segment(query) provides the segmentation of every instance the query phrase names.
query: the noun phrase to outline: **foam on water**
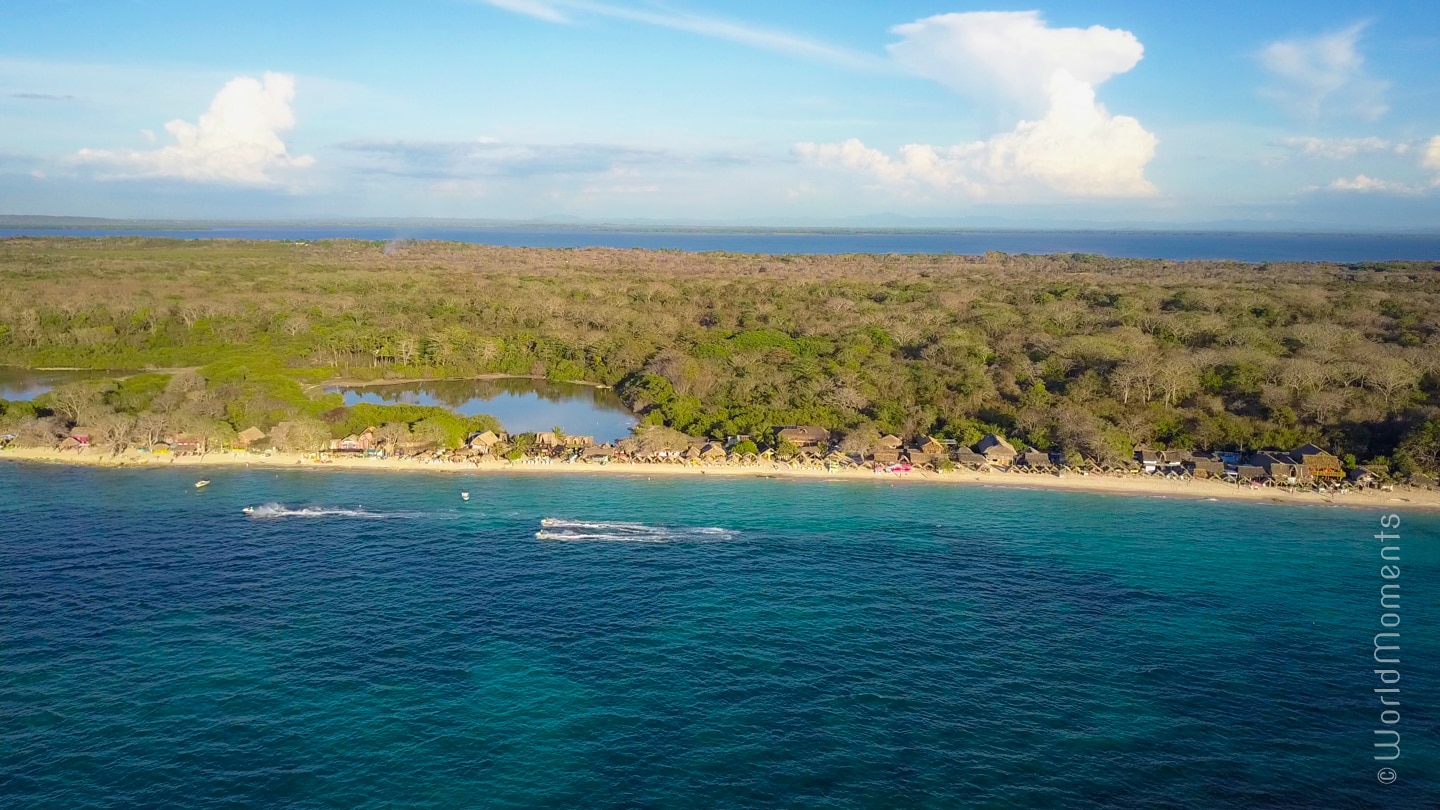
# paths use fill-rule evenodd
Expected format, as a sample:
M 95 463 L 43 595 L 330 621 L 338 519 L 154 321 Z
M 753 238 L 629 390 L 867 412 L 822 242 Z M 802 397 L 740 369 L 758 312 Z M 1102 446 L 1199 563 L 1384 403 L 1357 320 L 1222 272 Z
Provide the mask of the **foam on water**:
M 540 540 L 652 543 L 705 540 L 728 539 L 735 535 L 734 531 L 718 527 L 674 527 L 622 521 L 582 521 L 548 517 L 541 520 L 541 529 L 534 535 Z
M 342 518 L 383 519 L 437 517 L 445 516 L 420 512 L 372 512 L 360 506 L 354 509 L 314 506 L 298 508 L 291 508 L 277 502 L 270 502 L 259 506 L 247 507 L 243 513 L 253 519 L 300 518 Z

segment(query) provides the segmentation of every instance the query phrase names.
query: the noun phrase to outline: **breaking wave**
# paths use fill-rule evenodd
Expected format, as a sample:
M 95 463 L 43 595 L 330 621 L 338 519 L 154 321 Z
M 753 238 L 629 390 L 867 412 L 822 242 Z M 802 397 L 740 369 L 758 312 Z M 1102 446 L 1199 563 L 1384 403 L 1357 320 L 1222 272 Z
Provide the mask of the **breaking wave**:
M 247 507 L 242 512 L 248 517 L 255 519 L 296 518 L 343 518 L 380 519 L 430 517 L 435 516 L 425 513 L 401 512 L 386 513 L 369 511 L 361 507 L 353 509 L 317 507 L 290 508 L 278 503 L 271 502 L 259 506 Z
M 534 535 L 539 540 L 656 543 L 687 541 L 721 540 L 733 538 L 736 533 L 732 530 L 716 527 L 688 527 L 656 526 L 633 522 L 601 521 L 581 521 L 556 518 L 543 518 L 541 522 L 541 529 Z

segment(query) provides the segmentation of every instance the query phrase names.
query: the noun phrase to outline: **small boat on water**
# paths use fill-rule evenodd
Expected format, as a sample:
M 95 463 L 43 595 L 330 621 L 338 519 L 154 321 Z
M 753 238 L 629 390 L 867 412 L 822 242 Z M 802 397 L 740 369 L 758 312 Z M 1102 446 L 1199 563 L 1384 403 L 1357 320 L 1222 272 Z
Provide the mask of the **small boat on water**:
M 203 489 L 211 483 L 209 479 L 203 479 L 195 482 L 195 489 Z
M 256 511 L 255 507 L 251 506 L 247 506 L 242 509 L 242 513 L 248 515 L 253 515 Z
M 460 494 L 462 500 L 467 501 L 470 499 L 470 495 L 468 491 L 462 491 Z

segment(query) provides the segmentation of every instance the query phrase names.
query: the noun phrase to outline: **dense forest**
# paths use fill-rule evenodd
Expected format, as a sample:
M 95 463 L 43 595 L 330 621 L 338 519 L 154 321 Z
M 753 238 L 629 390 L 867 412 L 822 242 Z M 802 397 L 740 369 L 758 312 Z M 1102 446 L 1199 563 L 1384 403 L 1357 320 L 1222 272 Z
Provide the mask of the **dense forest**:
M 0 365 L 187 371 L 146 374 L 25 405 L 0 403 L 9 425 L 51 414 L 74 421 L 119 416 L 130 429 L 159 413 L 182 414 L 217 432 L 329 417 L 332 434 L 371 418 L 404 423 L 441 439 L 475 427 L 438 413 L 358 414 L 339 411 L 334 397 L 310 396 L 308 386 L 327 378 L 407 378 L 505 373 L 612 384 L 644 420 L 699 436 L 766 435 L 774 425 L 817 424 L 842 432 L 857 450 L 884 433 L 973 441 L 992 431 L 1036 447 L 1106 462 L 1130 457 L 1134 446 L 1206 449 L 1288 448 L 1309 440 L 1355 460 L 1415 471 L 1440 467 L 1440 264 L 1399 262 L 1362 265 L 1126 260 L 1083 255 L 768 256 L 664 251 L 513 249 L 454 243 L 274 242 L 13 238 L 0 241 Z

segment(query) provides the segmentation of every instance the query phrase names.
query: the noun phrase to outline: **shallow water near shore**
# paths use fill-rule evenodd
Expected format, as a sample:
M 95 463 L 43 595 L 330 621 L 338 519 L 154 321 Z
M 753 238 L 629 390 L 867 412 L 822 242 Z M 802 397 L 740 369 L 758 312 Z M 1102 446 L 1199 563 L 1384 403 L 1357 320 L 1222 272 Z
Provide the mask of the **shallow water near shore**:
M 33 807 L 121 806 L 826 807 L 1433 807 L 1440 792 L 1440 516 L 1401 513 L 1403 746 L 1396 785 L 1379 785 L 1371 746 L 1379 715 L 1371 640 L 1379 628 L 1378 512 L 980 488 L 916 487 L 850 482 L 316 473 L 214 469 L 200 492 L 193 471 L 0 465 L 0 804 Z

